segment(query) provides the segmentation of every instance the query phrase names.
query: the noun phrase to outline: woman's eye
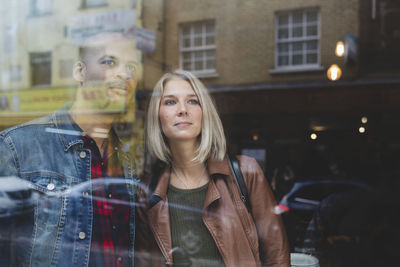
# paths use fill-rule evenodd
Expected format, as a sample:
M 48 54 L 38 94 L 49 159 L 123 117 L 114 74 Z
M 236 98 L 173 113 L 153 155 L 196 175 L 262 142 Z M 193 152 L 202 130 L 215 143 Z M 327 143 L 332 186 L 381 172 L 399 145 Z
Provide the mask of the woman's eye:
M 167 99 L 169 100 L 165 100 L 164 103 L 166 105 L 171 105 L 175 104 L 175 101 L 171 99 Z
M 197 105 L 199 104 L 199 101 L 196 99 L 191 99 L 187 102 L 190 104 Z

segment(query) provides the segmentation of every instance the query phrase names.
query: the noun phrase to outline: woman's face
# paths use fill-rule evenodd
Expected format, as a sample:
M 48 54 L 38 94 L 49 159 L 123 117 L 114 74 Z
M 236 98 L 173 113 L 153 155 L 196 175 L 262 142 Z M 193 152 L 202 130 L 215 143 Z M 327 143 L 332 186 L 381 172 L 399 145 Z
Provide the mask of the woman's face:
M 198 98 L 191 86 L 189 82 L 179 78 L 173 78 L 165 84 L 163 93 L 160 104 L 159 113 L 159 117 L 164 135 L 167 137 L 170 142 L 190 140 L 196 141 L 201 132 L 202 126 L 202 109 Z

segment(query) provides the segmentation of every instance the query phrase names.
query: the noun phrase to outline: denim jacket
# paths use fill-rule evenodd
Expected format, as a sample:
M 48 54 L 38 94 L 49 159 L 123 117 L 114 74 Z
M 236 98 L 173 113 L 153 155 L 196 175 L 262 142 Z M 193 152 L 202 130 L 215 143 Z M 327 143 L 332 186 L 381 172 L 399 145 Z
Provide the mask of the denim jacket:
M 91 159 L 90 150 L 84 149 L 80 129 L 65 111 L 61 110 L 47 116 L 21 125 L 7 129 L 0 133 L 0 170 L 3 169 L 3 175 L 16 176 L 28 182 L 29 187 L 34 191 L 38 192 L 34 207 L 33 218 L 33 224 L 27 238 L 29 242 L 18 251 L 22 255 L 16 264 L 24 266 L 88 266 L 90 251 L 93 217 L 93 212 L 90 183 L 91 179 Z M 128 253 L 133 267 L 135 226 L 134 221 L 135 212 L 134 205 L 137 179 L 134 179 L 133 163 L 129 154 L 121 149 L 118 153 L 121 161 L 130 200 L 130 234 L 131 245 Z M 85 182 L 88 186 L 83 186 Z M 76 190 L 78 187 L 79 195 Z

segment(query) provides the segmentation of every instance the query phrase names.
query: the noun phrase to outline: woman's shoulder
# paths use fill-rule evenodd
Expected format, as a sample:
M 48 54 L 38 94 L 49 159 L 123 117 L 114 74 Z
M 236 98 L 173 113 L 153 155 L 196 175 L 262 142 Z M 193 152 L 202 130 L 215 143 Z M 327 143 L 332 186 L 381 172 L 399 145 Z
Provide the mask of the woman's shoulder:
M 244 155 L 237 155 L 238 161 L 239 159 L 239 164 L 242 171 L 243 172 L 258 172 L 260 169 L 260 167 L 255 158 Z

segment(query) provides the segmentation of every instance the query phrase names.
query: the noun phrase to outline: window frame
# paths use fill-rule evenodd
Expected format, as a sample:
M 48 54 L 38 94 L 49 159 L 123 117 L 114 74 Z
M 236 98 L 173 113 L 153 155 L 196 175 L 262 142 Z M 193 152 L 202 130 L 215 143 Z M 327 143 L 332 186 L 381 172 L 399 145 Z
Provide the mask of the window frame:
M 32 17 L 38 17 L 50 15 L 53 13 L 53 7 L 54 1 L 52 0 L 48 0 L 50 1 L 50 5 L 49 9 L 43 12 L 40 12 L 38 8 L 37 9 L 38 0 L 30 0 L 30 7 L 29 16 Z
M 216 52 L 217 48 L 216 43 L 216 22 L 213 18 L 212 20 L 203 20 L 199 21 L 187 22 L 179 24 L 179 68 L 190 71 L 194 74 L 199 77 L 218 77 L 216 66 Z M 214 68 L 206 68 L 207 59 L 211 59 L 203 53 L 201 61 L 204 67 L 200 70 L 195 70 L 194 65 L 196 61 L 195 59 L 194 52 L 199 52 L 197 51 L 203 52 L 210 51 L 214 51 L 214 58 L 213 56 L 214 64 Z M 202 44 L 201 46 L 193 46 L 194 39 L 198 34 L 194 33 L 194 28 L 196 24 L 200 24 L 202 28 L 201 36 Z M 184 53 L 190 53 L 191 55 L 190 59 L 191 69 L 184 69 Z M 190 47 L 184 47 L 183 43 L 185 38 L 183 36 L 189 36 L 190 40 Z M 209 36 L 214 36 L 214 44 L 210 45 L 205 44 L 206 40 Z M 211 22 L 213 25 L 213 33 L 207 32 L 207 24 Z M 183 30 L 185 26 L 189 26 L 190 31 L 189 35 L 184 35 Z
M 321 22 L 320 9 L 317 7 L 312 7 L 306 8 L 280 11 L 276 12 L 274 18 L 274 69 L 270 71 L 271 73 L 290 72 L 317 71 L 325 69 L 320 65 L 321 55 L 320 43 L 321 39 Z M 292 37 L 292 30 L 295 23 L 293 21 L 293 17 L 296 12 L 301 12 L 302 16 L 301 29 L 302 27 L 302 33 L 301 37 Z M 294 65 L 292 61 L 293 56 L 293 52 L 291 48 L 294 43 L 302 43 L 301 56 L 302 54 L 302 64 L 298 64 Z M 287 27 L 282 27 L 279 23 L 279 18 L 283 15 L 288 15 L 288 22 L 287 26 L 288 30 L 288 38 L 279 38 L 279 30 Z M 316 52 L 317 60 L 315 63 L 306 63 L 306 57 L 308 51 Z M 308 26 L 314 26 L 317 25 L 317 35 L 307 36 L 305 32 Z M 314 11 L 316 12 L 316 22 L 307 22 L 307 12 Z M 279 57 L 283 54 L 288 56 L 288 65 L 279 65 Z M 315 49 L 311 50 L 307 50 L 305 46 L 308 41 L 316 41 L 317 45 Z M 288 52 L 279 52 L 279 44 L 288 44 Z
M 94 8 L 107 6 L 108 4 L 107 0 L 101 0 L 102 2 L 103 3 L 93 4 L 89 4 L 88 5 L 87 0 L 82 0 L 81 4 L 81 8 L 84 9 Z

